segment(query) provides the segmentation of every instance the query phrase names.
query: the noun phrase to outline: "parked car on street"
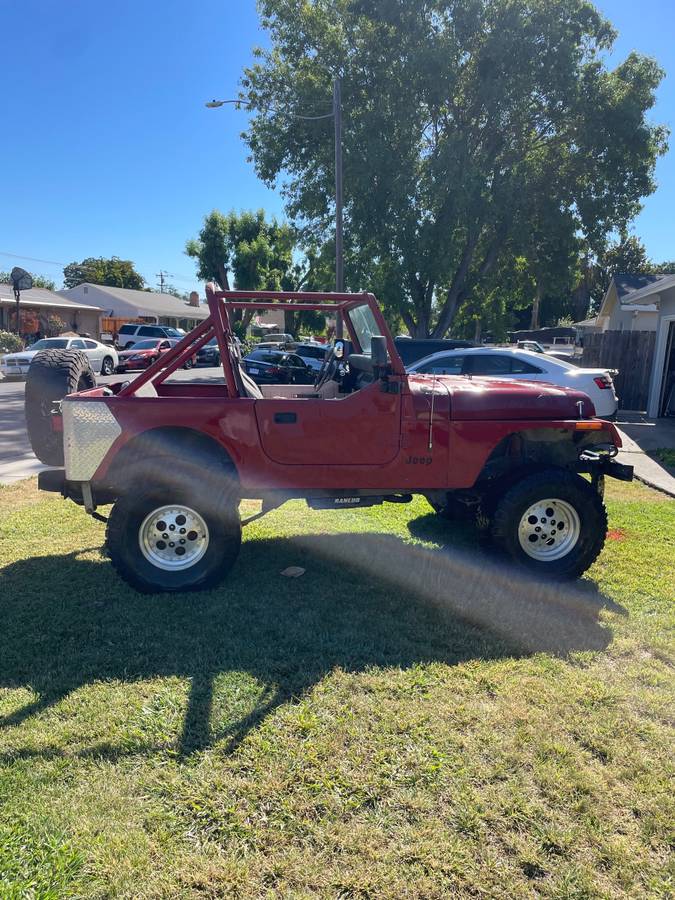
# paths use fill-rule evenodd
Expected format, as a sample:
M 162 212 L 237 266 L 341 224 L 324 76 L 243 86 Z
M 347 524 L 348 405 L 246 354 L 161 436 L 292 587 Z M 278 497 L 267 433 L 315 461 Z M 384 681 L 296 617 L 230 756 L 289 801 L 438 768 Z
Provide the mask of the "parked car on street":
M 278 350 L 262 350 L 258 349 L 251 352 L 243 361 L 244 368 L 247 374 L 258 384 L 312 384 L 316 376 L 314 369 L 306 364 L 297 354 Z
M 606 418 L 614 417 L 619 405 L 610 371 L 603 369 L 581 368 L 570 363 L 541 353 L 509 348 L 482 348 L 471 348 L 433 354 L 409 366 L 407 371 L 430 374 L 479 376 L 488 378 L 544 382 L 581 391 L 587 394 L 593 402 L 597 415 Z
M 152 338 L 159 339 L 164 338 L 179 339 L 183 337 L 185 333 L 182 329 L 176 329 L 171 327 L 138 323 L 128 323 L 121 326 L 117 333 L 117 339 L 116 343 L 119 350 L 125 350 L 130 348 L 141 339 L 148 338 Z
M 212 338 L 206 345 L 199 350 L 196 356 L 196 363 L 212 367 L 220 365 L 220 353 L 217 340 L 216 338 Z
M 631 481 L 633 469 L 614 460 L 622 441 L 614 425 L 597 417 L 593 402 L 583 390 L 518 380 L 517 375 L 489 378 L 407 372 L 373 294 L 333 294 L 308 302 L 306 293 L 252 292 L 248 297 L 206 286 L 210 316 L 136 378 L 96 387 L 86 357 L 72 350 L 41 351 L 30 368 L 24 409 L 32 448 L 41 461 L 56 468 L 39 473 L 38 486 L 76 501 L 99 520 L 107 518 L 96 508 L 113 504 L 107 519 L 106 544 L 111 565 L 132 587 L 145 592 L 198 590 L 217 585 L 235 565 L 241 542 L 242 521 L 239 510 L 241 498 L 262 500 L 261 515 L 293 498 L 303 498 L 312 509 L 347 509 L 410 501 L 421 494 L 441 517 L 467 519 L 486 532 L 503 556 L 545 581 L 575 578 L 588 569 L 603 549 L 608 518 L 602 499 L 605 476 Z M 352 340 L 335 339 L 319 376 L 311 385 L 257 384 L 243 368 L 231 325 L 239 309 L 269 308 L 271 301 L 332 314 Z M 167 380 L 201 345 L 215 336 L 219 342 L 223 383 L 168 384 Z M 246 367 L 263 369 L 263 350 L 248 357 Z M 255 585 L 255 565 L 249 574 Z
M 170 350 L 179 342 L 175 339 L 148 339 L 137 342 L 130 349 L 119 352 L 119 361 L 116 371 L 121 372 L 146 369 L 162 355 Z M 196 357 L 192 357 L 186 361 L 183 367 L 187 369 L 191 368 L 194 364 Z
M 115 348 L 90 338 L 65 337 L 46 338 L 39 340 L 24 350 L 15 353 L 0 355 L 0 372 L 6 377 L 26 377 L 31 363 L 36 354 L 43 350 L 55 349 L 64 350 L 78 350 L 84 353 L 89 360 L 92 370 L 96 373 L 104 375 L 113 374 L 118 363 L 118 354 Z
M 329 348 L 317 342 L 305 342 L 296 344 L 293 349 L 293 353 L 301 358 L 305 363 L 309 367 L 316 372 L 320 370 L 326 358 L 327 352 Z

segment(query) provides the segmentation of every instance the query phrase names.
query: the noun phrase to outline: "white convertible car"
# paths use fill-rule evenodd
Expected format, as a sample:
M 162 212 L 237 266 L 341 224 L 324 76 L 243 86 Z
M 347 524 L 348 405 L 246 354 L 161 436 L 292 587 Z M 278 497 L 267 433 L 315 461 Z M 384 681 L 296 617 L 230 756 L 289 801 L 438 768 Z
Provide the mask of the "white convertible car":
M 110 375 L 114 373 L 118 363 L 118 353 L 113 347 L 94 340 L 90 338 L 76 337 L 58 337 L 41 339 L 21 352 L 0 355 L 0 372 L 6 377 L 25 377 L 34 356 L 41 350 L 56 349 L 78 350 L 84 353 L 89 359 L 93 371 L 102 375 Z

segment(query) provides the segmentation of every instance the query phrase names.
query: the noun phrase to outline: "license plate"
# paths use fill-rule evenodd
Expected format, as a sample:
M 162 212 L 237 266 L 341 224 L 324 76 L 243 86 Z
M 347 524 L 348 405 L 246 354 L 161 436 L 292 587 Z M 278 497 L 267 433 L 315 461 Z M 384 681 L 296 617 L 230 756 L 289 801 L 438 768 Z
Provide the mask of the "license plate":
M 251 367 L 248 369 L 249 373 L 250 374 L 260 374 L 260 370 L 257 368 Z

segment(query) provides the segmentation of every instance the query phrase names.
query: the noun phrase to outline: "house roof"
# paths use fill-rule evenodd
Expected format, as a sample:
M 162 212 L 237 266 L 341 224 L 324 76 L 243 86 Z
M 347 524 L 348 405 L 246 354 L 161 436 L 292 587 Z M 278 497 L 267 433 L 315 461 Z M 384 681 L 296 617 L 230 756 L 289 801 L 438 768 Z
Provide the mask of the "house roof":
M 655 302 L 649 296 L 675 286 L 675 275 L 670 275 L 618 275 L 613 278 L 619 300 L 622 306 L 626 306 L 636 303 L 642 304 Z
M 100 312 L 100 308 L 82 303 L 65 297 L 58 293 L 42 288 L 33 288 L 26 291 L 22 291 L 20 295 L 20 306 L 43 306 L 76 310 L 88 310 Z M 0 303 L 15 303 L 12 284 L 0 283 Z
M 97 301 L 101 300 L 100 294 L 104 294 L 114 300 L 121 301 L 142 315 L 197 319 L 206 319 L 210 313 L 206 305 L 192 306 L 185 301 L 170 294 L 129 289 L 85 283 L 61 292 L 62 296 L 69 297 L 75 295 L 80 296 L 84 293 L 90 293 Z M 104 305 L 100 308 L 106 309 Z

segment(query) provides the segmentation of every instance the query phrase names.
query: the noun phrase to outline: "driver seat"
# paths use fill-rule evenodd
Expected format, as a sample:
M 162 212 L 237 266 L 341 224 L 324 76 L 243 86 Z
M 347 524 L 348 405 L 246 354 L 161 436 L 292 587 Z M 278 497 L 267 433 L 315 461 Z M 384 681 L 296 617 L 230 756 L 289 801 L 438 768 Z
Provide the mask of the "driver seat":
M 233 370 L 239 393 L 251 399 L 263 399 L 263 394 L 259 387 L 251 377 L 247 374 L 243 368 L 239 346 L 234 340 L 228 340 L 227 342 L 230 359 L 234 361 Z
M 240 361 L 238 361 L 237 369 L 241 383 L 240 388 L 249 399 L 263 399 L 262 391 L 255 381 L 244 371 Z

